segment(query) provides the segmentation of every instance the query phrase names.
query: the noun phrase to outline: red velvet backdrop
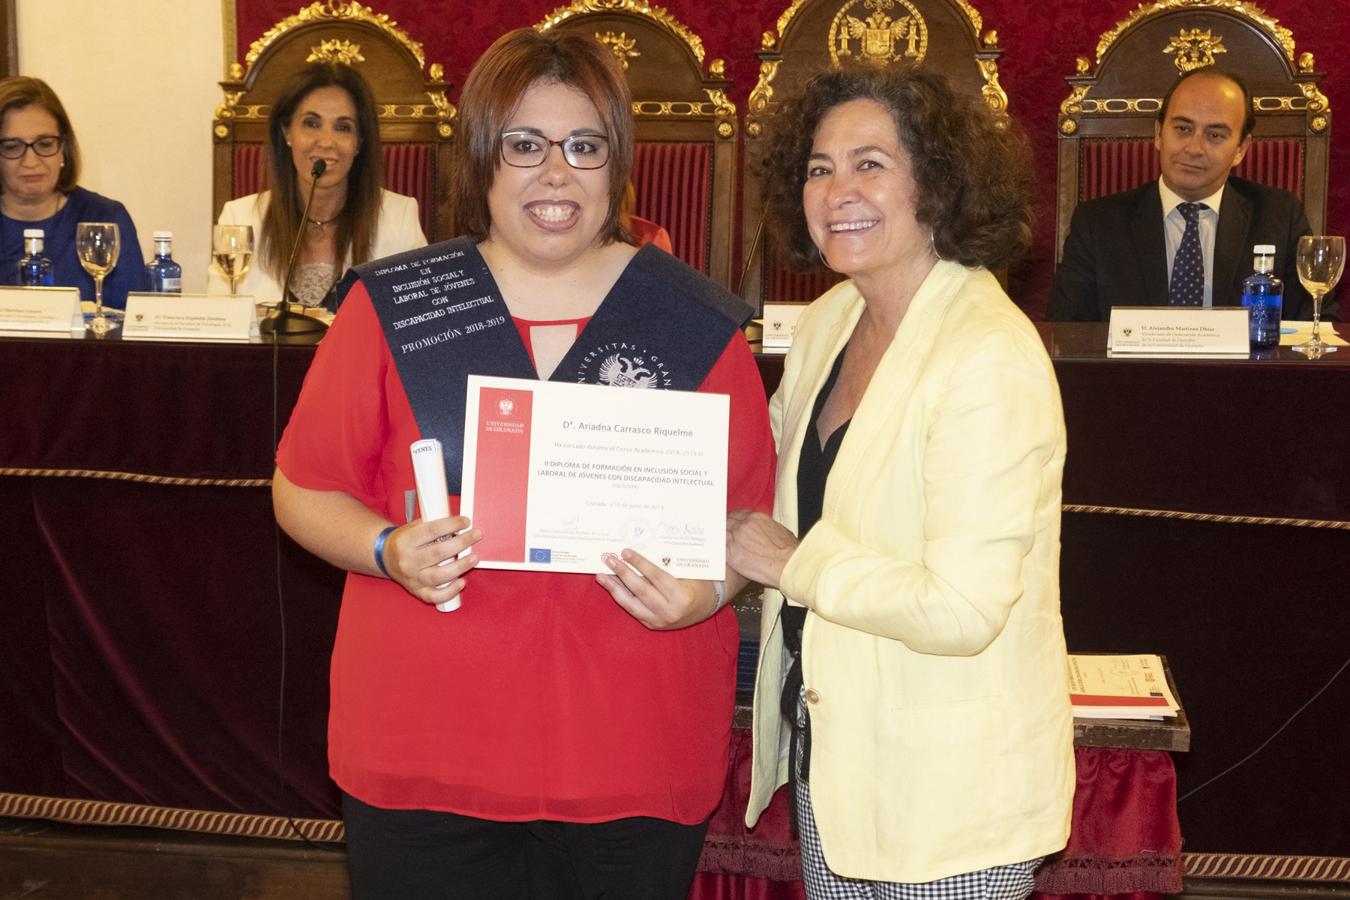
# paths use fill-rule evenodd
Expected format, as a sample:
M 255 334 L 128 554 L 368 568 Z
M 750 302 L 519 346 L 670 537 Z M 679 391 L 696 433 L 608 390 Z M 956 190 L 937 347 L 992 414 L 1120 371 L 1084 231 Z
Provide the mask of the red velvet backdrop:
M 1059 104 L 1069 92 L 1063 77 L 1073 72 L 1075 56 L 1093 57 L 1099 36 L 1133 11 L 1137 0 L 972 0 L 987 29 L 997 30 L 1004 53 L 1000 61 L 1000 81 L 1009 97 L 1010 110 L 1030 133 L 1035 151 L 1039 199 L 1036 241 L 1026 261 L 1011 272 L 1011 293 L 1034 319 L 1042 316 L 1052 275 L 1056 169 L 1056 118 Z M 563 0 L 518 0 L 510 4 L 448 0 L 370 0 L 369 6 L 389 16 L 425 47 L 428 62 L 442 62 L 453 101 L 473 61 L 505 30 L 537 23 Z M 736 0 L 727 4 L 695 0 L 667 0 L 662 5 L 702 38 L 708 59 L 725 58 L 727 76 L 734 82 L 729 95 L 741 113 L 759 72 L 755 54 L 762 31 L 771 30 L 790 0 Z M 1293 32 L 1297 52 L 1310 51 L 1326 75 L 1321 87 L 1333 111 L 1333 134 L 1348 126 L 1335 123 L 1350 86 L 1350 65 L 1339 58 L 1350 42 L 1343 29 L 1329 26 L 1350 21 L 1350 0 L 1266 0 L 1259 6 Z M 307 4 L 294 0 L 236 0 L 238 59 L 271 25 Z M 1337 176 L 1350 166 L 1350 150 L 1338 141 L 1332 148 L 1328 232 L 1343 234 L 1350 224 L 1350 182 Z

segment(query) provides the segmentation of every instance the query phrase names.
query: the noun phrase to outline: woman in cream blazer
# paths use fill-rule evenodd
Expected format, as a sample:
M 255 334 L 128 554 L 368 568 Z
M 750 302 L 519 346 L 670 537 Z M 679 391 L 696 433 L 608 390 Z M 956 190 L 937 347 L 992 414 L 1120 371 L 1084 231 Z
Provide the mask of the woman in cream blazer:
M 753 779 L 746 824 L 753 825 L 789 772 L 789 724 L 779 704 L 791 658 L 784 647 L 783 605 L 805 607 L 799 707 L 809 720 L 809 783 L 796 791 L 808 896 L 1025 898 L 1038 859 L 1065 846 L 1074 779 L 1066 658 L 1058 594 L 1059 527 L 1065 432 L 1054 372 L 1035 329 L 985 268 L 1004 265 L 1030 242 L 1030 193 L 1025 144 L 1014 130 L 994 129 L 983 104 L 955 96 L 940 75 L 840 71 L 815 78 L 792 112 L 782 116 L 771 154 L 778 180 L 767 197 L 791 250 L 852 277 L 816 300 L 801 318 L 770 413 L 780 454 L 774 518 L 747 512 L 733 514 L 728 539 L 729 566 L 765 586 L 755 706 Z M 837 451 L 824 484 L 819 520 L 799 528 L 799 463 L 807 440 Z

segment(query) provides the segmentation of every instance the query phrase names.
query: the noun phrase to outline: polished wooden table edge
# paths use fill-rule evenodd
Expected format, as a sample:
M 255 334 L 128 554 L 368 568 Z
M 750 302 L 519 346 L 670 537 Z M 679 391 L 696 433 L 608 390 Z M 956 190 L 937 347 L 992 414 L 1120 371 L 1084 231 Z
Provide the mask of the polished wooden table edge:
M 1350 367 L 1350 346 L 1341 347 L 1318 360 L 1310 360 L 1287 345 L 1247 356 L 1159 355 L 1109 355 L 1106 347 L 1108 324 L 1102 323 L 1037 321 L 1033 323 L 1054 362 L 1087 362 L 1128 365 L 1159 364 L 1192 366 L 1215 365 L 1326 366 L 1338 368 Z M 786 355 L 786 351 L 765 351 L 759 341 L 753 339 L 748 342 L 760 363 L 772 366 L 775 360 L 781 361 Z M 1323 322 L 1323 333 L 1329 331 L 1350 342 L 1350 323 Z
M 1107 324 L 1103 323 L 1057 322 L 1033 322 L 1054 362 L 1094 362 L 1131 365 L 1142 364 L 1173 364 L 1189 366 L 1251 364 L 1282 366 L 1328 366 L 1337 368 L 1350 367 L 1350 346 L 1341 347 L 1317 360 L 1311 360 L 1287 346 L 1246 356 L 1160 355 L 1109 355 L 1106 349 Z M 123 340 L 118 331 L 100 337 L 87 332 L 82 335 L 27 335 L 11 332 L 0 335 L 0 343 L 15 342 L 30 344 L 74 343 L 131 346 L 191 348 L 212 347 L 314 349 L 322 334 L 284 336 L 278 340 L 267 334 L 259 341 Z M 752 329 L 746 328 L 749 345 L 757 359 L 770 366 L 786 357 L 786 351 L 765 351 Z M 1323 328 L 1350 342 L 1350 323 L 1323 323 Z

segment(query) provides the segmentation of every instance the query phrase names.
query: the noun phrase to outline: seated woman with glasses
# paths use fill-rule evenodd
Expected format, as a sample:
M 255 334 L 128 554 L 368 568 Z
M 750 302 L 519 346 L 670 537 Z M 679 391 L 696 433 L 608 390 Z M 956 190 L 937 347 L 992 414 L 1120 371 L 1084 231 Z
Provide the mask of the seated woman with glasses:
M 348 571 L 332 663 L 329 744 L 330 773 L 342 791 L 352 897 L 566 897 L 685 898 L 725 779 L 740 629 L 726 602 L 740 584 L 677 578 L 618 539 L 598 558 L 603 575 L 477 568 L 481 527 L 458 515 L 467 377 L 476 374 L 606 385 L 598 392 L 680 390 L 729 395 L 727 504 L 769 509 L 773 452 L 762 382 L 740 327 L 751 311 L 744 302 L 654 246 L 639 246 L 619 215 L 634 156 L 631 96 L 614 56 L 592 37 L 524 28 L 501 37 L 474 66 L 460 95 L 456 219 L 464 237 L 356 267 L 347 279 L 342 307 L 316 355 L 278 451 L 273 493 L 278 523 L 308 550 Z M 408 446 L 423 437 L 438 437 L 445 453 L 451 517 L 422 522 L 404 504 L 415 481 Z M 433 608 L 462 594 L 462 607 L 448 615 Z
M 80 172 L 80 153 L 70 120 L 59 98 L 45 82 L 36 78 L 17 76 L 0 80 L 0 284 L 18 284 L 18 261 L 25 256 L 24 230 L 39 229 L 43 232 L 43 254 L 52 261 L 55 286 L 79 287 L 82 299 L 94 300 L 94 281 L 79 263 L 75 243 L 76 225 L 81 222 L 111 222 L 119 225 L 119 262 L 103 283 L 104 306 L 125 308 L 127 292 L 147 289 L 143 258 L 135 227 L 123 204 L 77 186 Z

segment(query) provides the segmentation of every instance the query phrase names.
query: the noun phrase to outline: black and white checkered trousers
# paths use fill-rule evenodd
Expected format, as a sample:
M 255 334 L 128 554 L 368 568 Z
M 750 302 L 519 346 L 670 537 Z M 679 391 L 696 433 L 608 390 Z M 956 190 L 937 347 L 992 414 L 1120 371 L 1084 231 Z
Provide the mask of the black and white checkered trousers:
M 1033 891 L 1035 870 L 1042 858 L 979 870 L 925 883 L 898 883 L 846 878 L 833 873 L 826 864 L 811 805 L 810 786 L 799 778 L 795 781 L 801 861 L 808 900 L 1025 900 Z M 805 724 L 807 709 L 804 697 L 798 701 L 798 728 Z M 796 772 L 800 774 L 802 758 L 793 761 Z
M 809 784 L 798 783 L 797 789 L 801 857 L 807 897 L 811 900 L 1024 900 L 1033 892 L 1034 872 L 1040 858 L 957 875 L 927 883 L 898 883 L 844 878 L 832 872 L 825 863 L 819 836 L 811 809 Z

